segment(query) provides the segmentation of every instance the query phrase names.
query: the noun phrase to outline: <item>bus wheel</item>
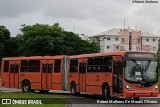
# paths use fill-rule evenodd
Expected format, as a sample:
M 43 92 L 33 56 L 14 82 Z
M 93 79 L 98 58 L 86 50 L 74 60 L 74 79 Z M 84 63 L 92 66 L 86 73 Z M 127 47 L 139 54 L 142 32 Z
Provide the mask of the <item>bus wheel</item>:
M 22 91 L 25 92 L 30 92 L 31 90 L 31 85 L 29 81 L 26 81 L 22 82 Z
M 73 82 L 70 86 L 70 91 L 72 95 L 76 95 L 77 91 L 76 93 L 76 84 L 74 83 Z
M 109 88 L 108 85 L 103 85 L 102 88 L 102 97 L 106 99 L 110 98 Z

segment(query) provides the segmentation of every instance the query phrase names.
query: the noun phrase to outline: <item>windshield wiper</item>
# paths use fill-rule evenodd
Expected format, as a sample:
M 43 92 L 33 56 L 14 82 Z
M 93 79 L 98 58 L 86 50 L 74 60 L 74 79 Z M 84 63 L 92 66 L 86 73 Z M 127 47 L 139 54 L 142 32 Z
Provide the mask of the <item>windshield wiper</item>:
M 146 66 L 144 71 L 146 71 L 148 68 L 151 62 L 151 60 L 149 60 Z
M 138 63 L 134 60 L 132 60 L 136 65 L 140 70 L 141 68 Z

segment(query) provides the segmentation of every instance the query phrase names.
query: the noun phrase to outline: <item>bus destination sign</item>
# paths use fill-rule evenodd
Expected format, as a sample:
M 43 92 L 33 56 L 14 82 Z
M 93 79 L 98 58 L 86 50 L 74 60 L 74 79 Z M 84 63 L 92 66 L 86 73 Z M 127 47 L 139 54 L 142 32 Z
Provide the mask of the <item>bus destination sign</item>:
M 139 59 L 144 58 L 142 59 L 147 58 L 155 58 L 155 55 L 152 53 L 127 53 L 127 58 L 141 58 Z

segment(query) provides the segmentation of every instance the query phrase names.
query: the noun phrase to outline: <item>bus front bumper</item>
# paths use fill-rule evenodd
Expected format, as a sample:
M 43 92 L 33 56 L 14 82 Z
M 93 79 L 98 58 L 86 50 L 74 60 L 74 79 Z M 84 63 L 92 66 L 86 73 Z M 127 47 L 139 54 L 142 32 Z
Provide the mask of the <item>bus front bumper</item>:
M 123 93 L 123 97 L 158 97 L 159 92 L 157 91 L 159 90 L 152 90 L 154 91 L 150 90 L 138 90 L 130 91 L 126 89 L 124 89 Z

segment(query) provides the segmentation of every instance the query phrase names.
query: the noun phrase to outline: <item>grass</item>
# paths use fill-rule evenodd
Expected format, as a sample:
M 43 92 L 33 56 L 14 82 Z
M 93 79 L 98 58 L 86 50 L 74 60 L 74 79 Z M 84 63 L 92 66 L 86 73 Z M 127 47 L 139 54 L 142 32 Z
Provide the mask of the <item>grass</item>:
M 53 100 L 53 102 L 52 100 L 52 99 L 49 100 L 51 101 L 52 101 L 52 103 L 54 104 L 33 104 L 35 105 L 31 104 L 26 105 L 22 104 L 16 104 L 8 105 L 0 104 L 0 107 L 34 107 L 32 106 L 37 107 L 64 107 L 65 105 L 65 101 L 61 98 L 63 97 L 59 98 L 58 96 L 51 94 L 46 94 L 32 93 L 27 93 L 17 92 L 15 93 L 8 92 L 4 93 L 0 93 L 0 98 L 27 98 L 25 99 L 29 98 L 27 99 L 34 98 L 32 99 L 36 98 L 34 99 L 40 98 L 40 99 L 42 98 L 56 98 L 54 99 Z M 56 99 L 57 97 L 59 99 Z

